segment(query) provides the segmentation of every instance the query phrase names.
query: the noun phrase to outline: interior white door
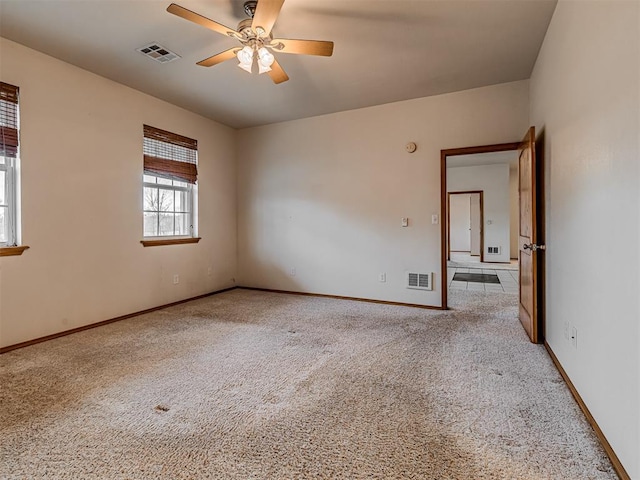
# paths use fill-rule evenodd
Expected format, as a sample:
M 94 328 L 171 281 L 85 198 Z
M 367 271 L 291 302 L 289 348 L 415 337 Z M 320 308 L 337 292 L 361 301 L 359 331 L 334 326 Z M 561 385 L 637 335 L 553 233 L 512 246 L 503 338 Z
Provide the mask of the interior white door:
M 450 194 L 450 250 L 456 252 L 471 252 L 470 217 L 470 194 Z
M 481 253 L 481 208 L 480 193 L 475 193 L 470 195 L 470 250 L 472 256 L 479 256 Z

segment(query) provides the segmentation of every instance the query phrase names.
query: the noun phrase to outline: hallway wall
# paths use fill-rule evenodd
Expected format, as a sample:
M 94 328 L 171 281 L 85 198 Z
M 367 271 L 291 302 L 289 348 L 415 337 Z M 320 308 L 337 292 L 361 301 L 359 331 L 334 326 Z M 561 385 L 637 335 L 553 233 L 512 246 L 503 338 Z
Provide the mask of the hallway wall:
M 509 191 L 510 213 L 510 259 L 518 259 L 519 251 L 519 185 L 518 166 L 517 165 L 510 165 L 509 174 Z
M 509 164 L 502 164 L 482 165 L 463 167 L 453 167 L 447 168 L 447 192 L 464 191 L 484 191 L 484 261 L 489 262 L 509 262 L 510 256 L 509 177 Z M 489 245 L 500 247 L 500 254 L 487 254 Z
M 640 479 L 640 312 L 639 297 L 640 155 L 640 67 L 640 1 L 611 1 L 604 2 L 559 1 L 531 78 L 530 117 L 544 145 L 546 172 L 547 285 L 546 292 L 547 310 L 546 339 L 632 479 Z M 568 334 L 574 326 L 577 330 L 577 348 L 573 347 Z

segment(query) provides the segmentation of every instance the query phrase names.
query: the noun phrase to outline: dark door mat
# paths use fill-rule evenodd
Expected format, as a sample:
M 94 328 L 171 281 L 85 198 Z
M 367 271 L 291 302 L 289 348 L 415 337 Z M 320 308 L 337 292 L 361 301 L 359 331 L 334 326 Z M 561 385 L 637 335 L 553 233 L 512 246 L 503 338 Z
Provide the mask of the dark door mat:
M 455 281 L 463 281 L 470 282 L 483 283 L 500 284 L 499 277 L 495 274 L 469 273 L 455 273 L 453 279 Z

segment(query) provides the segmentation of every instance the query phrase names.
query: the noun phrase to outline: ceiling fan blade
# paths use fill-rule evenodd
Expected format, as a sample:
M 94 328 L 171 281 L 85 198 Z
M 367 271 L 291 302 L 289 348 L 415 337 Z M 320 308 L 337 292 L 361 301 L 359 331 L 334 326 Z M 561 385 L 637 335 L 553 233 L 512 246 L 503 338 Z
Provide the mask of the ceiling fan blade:
M 168 12 L 187 20 L 195 23 L 226 36 L 227 36 L 231 33 L 239 34 L 235 30 L 196 13 L 174 3 L 172 3 L 167 9 Z
M 268 36 L 272 29 L 275 23 L 284 2 L 284 0 L 258 0 L 252 23 L 252 27 L 255 32 L 257 27 L 264 29 L 264 35 Z
M 277 60 L 271 65 L 271 71 L 267 72 L 275 84 L 279 84 L 289 80 L 289 78 L 285 71 L 281 67 Z
M 273 39 L 270 44 L 274 46 L 274 50 L 285 53 L 325 56 L 331 56 L 333 52 L 334 43 L 329 41 L 305 40 L 287 39 Z M 280 44 L 283 48 L 278 48 Z
M 197 63 L 197 65 L 206 67 L 210 67 L 218 64 L 230 59 L 235 58 L 238 48 L 232 48 L 227 50 L 207 58 Z

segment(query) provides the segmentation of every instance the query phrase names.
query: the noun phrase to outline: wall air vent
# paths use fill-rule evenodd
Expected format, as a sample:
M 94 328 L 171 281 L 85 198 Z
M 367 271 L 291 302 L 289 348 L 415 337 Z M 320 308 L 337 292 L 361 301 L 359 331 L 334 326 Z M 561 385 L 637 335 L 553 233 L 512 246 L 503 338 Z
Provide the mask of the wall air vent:
M 146 56 L 160 63 L 167 63 L 182 57 L 160 45 L 156 43 L 152 43 L 145 46 L 141 47 L 136 50 Z
M 427 290 L 433 290 L 432 281 L 433 273 L 427 273 L 407 272 L 407 283 L 406 288 L 412 289 Z
M 500 253 L 501 248 L 498 246 L 490 246 L 488 247 L 487 248 L 487 253 L 490 254 L 500 254 L 501 252 Z

